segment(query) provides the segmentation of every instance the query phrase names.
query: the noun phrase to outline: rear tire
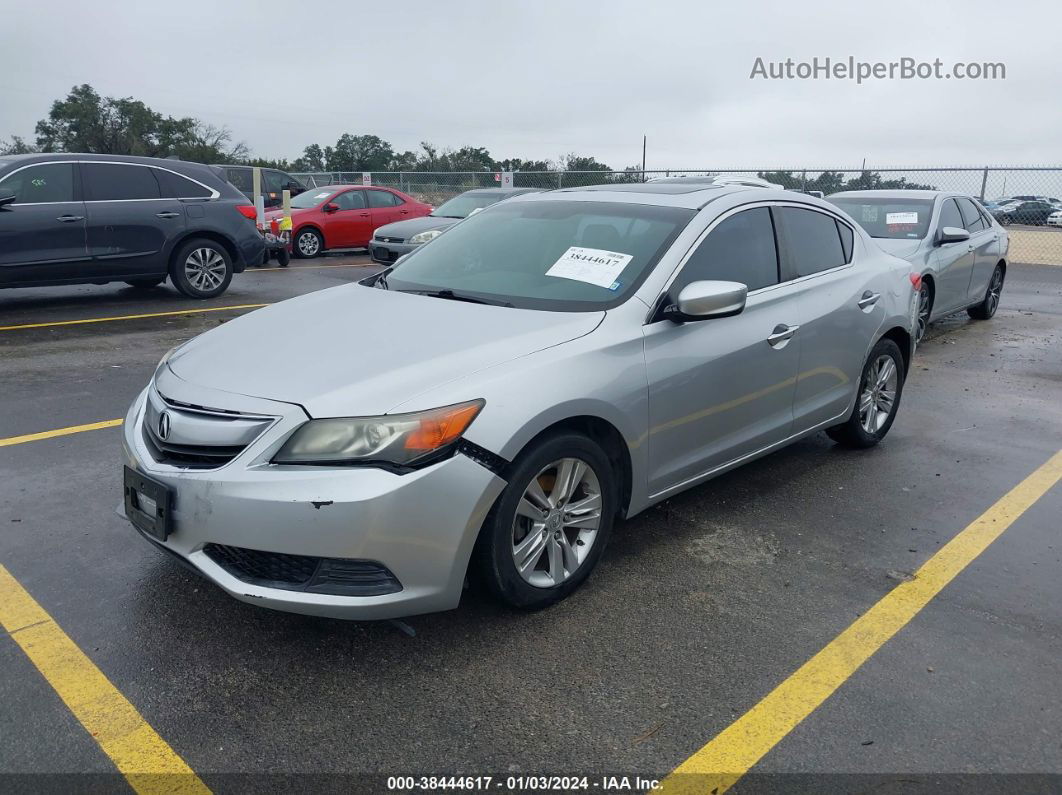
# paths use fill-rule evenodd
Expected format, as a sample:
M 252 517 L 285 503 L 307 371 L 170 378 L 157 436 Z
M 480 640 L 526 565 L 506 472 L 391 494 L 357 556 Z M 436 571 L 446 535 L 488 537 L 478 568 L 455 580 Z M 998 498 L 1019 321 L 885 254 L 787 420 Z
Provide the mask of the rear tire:
M 202 238 L 195 238 L 184 243 L 177 251 L 171 267 L 170 278 L 177 290 L 187 297 L 203 300 L 215 297 L 224 293 L 233 277 L 234 269 L 231 257 L 222 245 L 213 240 Z
M 904 380 L 903 359 L 900 349 L 891 339 L 881 339 L 872 349 L 864 365 L 854 406 L 851 415 L 844 423 L 827 429 L 826 433 L 834 441 L 843 446 L 859 449 L 875 446 L 886 436 L 895 418 L 901 398 Z
M 280 267 L 288 267 L 290 260 L 290 254 L 286 248 L 281 248 L 276 251 L 276 258 Z
M 125 283 L 130 286 L 139 289 L 149 289 L 160 285 L 166 280 L 166 276 L 155 278 L 149 278 L 128 280 Z
M 966 309 L 970 318 L 981 320 L 987 320 L 993 317 L 998 307 L 1000 300 L 1005 278 L 1005 272 L 1002 266 L 997 264 L 992 275 L 983 300 L 979 303 Z
M 920 286 L 916 335 L 916 343 L 920 342 L 924 337 L 927 330 L 932 310 L 933 300 L 933 291 L 929 283 L 924 278 Z
M 321 254 L 325 248 L 320 234 L 314 229 L 308 228 L 299 231 L 293 240 L 293 248 L 292 253 L 297 258 L 312 258 Z
M 610 534 L 617 507 L 617 481 L 608 457 L 596 443 L 581 434 L 564 432 L 548 436 L 521 453 L 514 462 L 508 484 L 489 513 L 477 539 L 470 568 L 471 578 L 498 599 L 511 607 L 528 610 L 540 609 L 564 599 L 584 582 L 600 558 Z

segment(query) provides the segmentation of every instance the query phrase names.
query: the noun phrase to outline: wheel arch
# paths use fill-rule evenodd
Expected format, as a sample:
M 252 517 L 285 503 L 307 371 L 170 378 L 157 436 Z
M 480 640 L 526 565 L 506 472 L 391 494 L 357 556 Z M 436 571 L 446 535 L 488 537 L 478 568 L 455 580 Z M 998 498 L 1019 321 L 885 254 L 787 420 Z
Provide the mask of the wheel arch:
M 524 443 L 518 452 L 513 456 L 513 460 L 540 440 L 550 435 L 565 432 L 574 432 L 588 437 L 601 447 L 610 461 L 619 491 L 618 512 L 620 516 L 627 516 L 631 503 L 633 484 L 633 462 L 628 444 L 619 429 L 611 422 L 599 416 L 587 414 L 580 414 L 555 421 L 540 430 Z M 511 461 L 506 468 L 507 472 L 512 466 Z
M 896 343 L 900 350 L 904 366 L 904 376 L 906 376 L 910 368 L 912 356 L 912 345 L 913 339 L 909 331 L 899 326 L 894 326 L 881 335 L 878 340 L 889 339 Z
M 327 240 L 322 228 L 314 222 L 308 221 L 302 224 L 292 231 L 291 240 L 293 244 L 299 234 L 308 229 L 314 230 L 321 240 L 322 246 L 322 251 L 327 248 Z
M 206 239 L 217 243 L 223 247 L 228 255 L 235 271 L 239 265 L 241 258 L 235 242 L 223 234 L 212 230 L 195 230 L 187 232 L 175 241 L 169 255 L 167 263 L 167 274 L 171 274 L 176 264 L 177 255 L 181 248 L 189 241 L 195 239 Z

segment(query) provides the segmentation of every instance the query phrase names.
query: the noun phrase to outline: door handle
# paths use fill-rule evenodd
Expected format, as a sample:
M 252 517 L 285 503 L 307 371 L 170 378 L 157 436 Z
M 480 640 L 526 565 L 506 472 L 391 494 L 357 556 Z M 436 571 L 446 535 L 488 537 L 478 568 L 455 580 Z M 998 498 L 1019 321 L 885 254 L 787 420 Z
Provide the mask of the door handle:
M 795 334 L 800 327 L 799 325 L 793 325 L 779 324 L 774 329 L 771 335 L 766 338 L 767 343 L 776 349 L 784 348 L 787 343 Z
M 880 298 L 880 293 L 874 293 L 868 290 L 869 291 L 864 292 L 861 298 L 857 301 L 857 305 L 862 309 L 865 309 L 874 305 Z
M 84 216 L 65 215 L 59 216 L 56 220 L 60 222 L 67 223 L 75 222 L 84 220 Z
M 156 217 L 163 219 L 171 219 L 180 217 L 180 213 L 175 212 L 171 211 L 164 211 L 162 212 L 156 213 Z
M 365 212 L 358 214 L 362 217 L 370 217 L 370 213 L 366 212 Z
M 408 215 L 410 211 L 406 210 L 401 210 L 400 209 L 399 214 L 406 215 Z

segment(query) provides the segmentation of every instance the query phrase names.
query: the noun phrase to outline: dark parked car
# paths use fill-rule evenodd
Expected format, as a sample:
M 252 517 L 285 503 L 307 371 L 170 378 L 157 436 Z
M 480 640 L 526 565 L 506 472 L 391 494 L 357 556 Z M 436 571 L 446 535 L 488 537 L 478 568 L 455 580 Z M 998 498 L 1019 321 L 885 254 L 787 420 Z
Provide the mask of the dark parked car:
M 262 168 L 262 183 L 261 187 L 265 201 L 265 208 L 281 207 L 283 190 L 289 190 L 292 197 L 307 190 L 307 186 L 288 173 L 274 169 Z M 249 199 L 253 201 L 253 168 L 249 166 L 234 166 L 225 165 L 212 167 L 225 179 L 239 190 Z
M 1043 225 L 1047 223 L 1047 218 L 1059 208 L 1047 201 L 1041 200 L 1023 201 L 1013 204 L 1000 206 L 990 211 L 997 221 L 1004 226 L 1014 223 L 1020 224 Z
M 205 165 L 169 160 L 94 154 L 35 154 L 0 157 L 0 288 L 122 281 L 139 288 L 155 287 L 169 277 L 178 290 L 191 298 L 211 298 L 225 291 L 234 274 L 263 259 L 264 241 L 256 226 L 254 208 L 238 190 Z

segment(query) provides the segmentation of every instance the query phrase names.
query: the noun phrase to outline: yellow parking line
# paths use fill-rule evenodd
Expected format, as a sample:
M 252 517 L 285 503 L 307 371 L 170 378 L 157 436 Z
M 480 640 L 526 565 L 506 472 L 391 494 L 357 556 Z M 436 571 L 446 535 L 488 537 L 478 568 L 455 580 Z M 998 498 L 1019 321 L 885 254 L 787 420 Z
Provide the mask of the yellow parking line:
M 136 314 L 72 320 L 35 323 L 5 326 L 0 326 L 0 331 L 7 331 L 25 329 L 75 325 L 127 320 L 150 318 L 196 314 L 208 312 L 229 311 L 260 308 L 270 305 L 267 303 L 237 305 L 218 307 L 208 307 L 193 309 L 151 313 Z
M 289 271 L 307 269 L 336 268 L 351 267 L 368 267 L 379 264 L 372 261 L 363 263 L 343 263 L 316 265 L 293 266 L 279 267 L 259 267 L 249 268 L 247 272 L 276 271 Z
M 15 445 L 83 432 L 119 426 L 123 423 L 122 419 L 110 420 L 69 427 L 12 437 L 0 438 L 0 447 Z
M 932 598 L 973 561 L 1019 517 L 1062 478 L 1062 450 L 1006 494 L 929 559 L 916 573 L 913 579 L 897 586 L 761 701 L 675 769 L 662 784 L 662 793 L 721 793 L 730 787 L 793 729 L 839 688 L 856 670 L 928 604 Z
M 0 564 L 0 623 L 29 658 L 77 719 L 138 793 L 207 793 L 211 792 L 176 752 L 162 739 L 133 706 L 5 568 Z

